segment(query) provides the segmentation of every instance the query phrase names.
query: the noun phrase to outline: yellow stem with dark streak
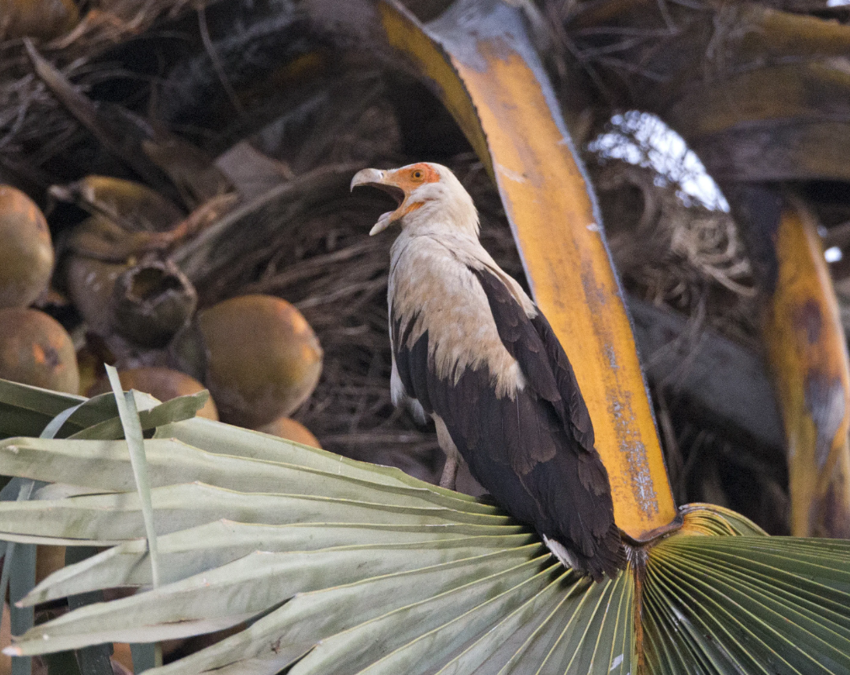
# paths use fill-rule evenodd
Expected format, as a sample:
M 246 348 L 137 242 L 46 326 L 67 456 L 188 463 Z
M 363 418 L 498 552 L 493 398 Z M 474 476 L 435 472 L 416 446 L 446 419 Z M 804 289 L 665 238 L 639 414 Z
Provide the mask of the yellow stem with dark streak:
M 763 330 L 768 355 L 783 415 L 788 444 L 788 459 L 791 502 L 791 532 L 796 536 L 850 537 L 850 449 L 847 444 L 850 421 L 850 373 L 845 337 L 834 292 L 813 218 L 800 204 L 783 210 L 774 244 L 778 264 L 775 288 L 767 299 Z

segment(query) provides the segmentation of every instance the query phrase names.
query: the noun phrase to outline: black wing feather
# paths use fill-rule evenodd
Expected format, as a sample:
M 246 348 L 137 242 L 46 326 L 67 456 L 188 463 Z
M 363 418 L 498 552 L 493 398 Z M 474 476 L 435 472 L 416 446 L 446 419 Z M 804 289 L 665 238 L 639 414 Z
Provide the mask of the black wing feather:
M 486 269 L 477 270 L 470 269 L 478 279 L 486 294 L 494 317 L 499 335 L 506 349 L 519 363 L 526 377 L 540 397 L 554 404 L 560 403 L 562 397 L 546 347 L 536 328 L 530 321 L 522 308 L 502 281 Z
M 592 423 L 577 382 L 574 372 L 567 356 L 545 316 L 539 312 L 533 319 L 529 319 L 524 310 L 501 280 L 487 269 L 472 270 L 479 280 L 486 294 L 502 341 L 508 351 L 518 362 L 528 381 L 540 397 L 552 403 L 564 424 L 570 429 L 581 446 L 589 452 L 593 452 L 594 442 Z
M 581 446 L 591 452 L 594 447 L 594 434 L 591 419 L 577 382 L 574 371 L 564 350 L 545 316 L 539 312 L 531 321 L 544 346 L 547 359 L 554 371 L 557 387 L 565 406 L 564 413 L 574 436 Z
M 405 326 L 403 335 L 401 329 L 402 319 L 391 316 L 392 335 L 396 359 L 396 367 L 405 392 L 410 398 L 417 399 L 422 406 L 426 414 L 431 415 L 434 411 L 428 392 L 428 342 L 427 333 L 423 334 L 414 344 L 411 348 L 405 347 L 403 351 L 399 351 L 399 345 L 406 345 L 417 318 L 416 316 L 411 317 Z

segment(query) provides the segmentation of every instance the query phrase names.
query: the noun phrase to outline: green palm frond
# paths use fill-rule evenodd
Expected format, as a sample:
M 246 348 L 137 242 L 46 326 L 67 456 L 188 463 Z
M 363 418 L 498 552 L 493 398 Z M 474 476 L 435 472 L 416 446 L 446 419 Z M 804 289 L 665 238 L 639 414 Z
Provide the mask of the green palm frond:
M 63 421 L 62 425 L 52 437 L 61 438 L 73 437 L 83 439 L 123 439 L 123 431 L 114 394 L 104 394 L 88 399 L 81 397 L 32 387 L 0 379 L 0 439 L 16 436 L 39 436 L 46 427 L 66 411 L 73 408 L 72 414 Z M 190 418 L 203 406 L 209 396 L 207 391 L 161 403 L 149 395 L 134 390 L 133 394 L 143 431 L 151 430 L 169 423 Z
M 648 664 L 652 673 L 846 673 L 850 672 L 850 611 L 850 542 L 778 537 L 695 537 L 681 536 L 668 538 L 651 551 L 647 567 L 644 604 Z
M 691 505 L 682 509 L 683 528 L 650 547 L 632 549 L 629 569 L 615 580 L 597 584 L 557 564 L 534 533 L 512 521 L 496 507 L 411 478 L 396 469 L 374 466 L 258 433 L 200 419 L 183 419 L 197 401 L 158 405 L 145 396 L 141 415 L 165 421 L 144 444 L 162 576 L 160 587 L 153 589 L 143 515 L 126 441 L 79 438 L 117 418 L 117 409 L 100 399 L 72 414 L 67 424 L 75 439 L 8 438 L 0 442 L 0 473 L 48 482 L 27 501 L 0 503 L 0 530 L 7 541 L 112 547 L 50 576 L 25 597 L 25 606 L 112 587 L 139 587 L 137 595 L 86 606 L 28 630 L 14 645 L 16 655 L 45 654 L 111 641 L 154 642 L 238 626 L 236 632 L 215 645 L 150 672 L 158 674 L 273 674 L 288 666 L 292 675 L 339 673 L 399 674 L 541 673 L 850 673 L 850 542 L 769 537 L 743 517 L 718 507 Z M 81 400 L 0 382 L 5 430 L 30 429 L 34 418 L 46 425 L 62 399 L 68 408 Z M 26 404 L 17 416 L 14 401 L 17 389 Z

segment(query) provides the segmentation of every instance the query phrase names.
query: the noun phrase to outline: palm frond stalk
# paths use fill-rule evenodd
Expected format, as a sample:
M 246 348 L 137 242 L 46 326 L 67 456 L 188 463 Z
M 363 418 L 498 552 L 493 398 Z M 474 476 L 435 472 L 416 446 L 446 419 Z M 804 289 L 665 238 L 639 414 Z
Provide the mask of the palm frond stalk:
M 762 309 L 761 328 L 774 387 L 782 414 L 788 450 L 789 483 L 791 502 L 791 533 L 801 536 L 849 537 L 850 533 L 850 444 L 847 437 L 850 420 L 850 364 L 835 291 L 826 264 L 814 214 L 800 201 L 770 188 L 757 186 L 740 186 L 729 191 L 732 207 L 745 230 L 759 286 Z

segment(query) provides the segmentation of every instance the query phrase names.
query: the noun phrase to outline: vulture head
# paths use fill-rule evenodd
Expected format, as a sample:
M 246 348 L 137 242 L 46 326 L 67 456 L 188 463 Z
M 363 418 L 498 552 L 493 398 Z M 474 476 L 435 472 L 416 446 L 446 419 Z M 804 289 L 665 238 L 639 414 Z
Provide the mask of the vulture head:
M 351 183 L 351 189 L 360 186 L 371 186 L 388 193 L 397 200 L 397 208 L 393 211 L 382 214 L 370 231 L 370 235 L 376 235 L 397 221 L 404 230 L 426 231 L 436 234 L 450 231 L 456 234 L 468 234 L 478 237 L 478 216 L 471 197 L 451 171 L 446 167 L 435 163 L 421 162 L 390 170 L 364 169 L 355 174 Z

